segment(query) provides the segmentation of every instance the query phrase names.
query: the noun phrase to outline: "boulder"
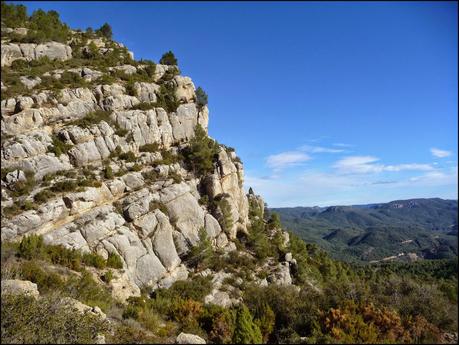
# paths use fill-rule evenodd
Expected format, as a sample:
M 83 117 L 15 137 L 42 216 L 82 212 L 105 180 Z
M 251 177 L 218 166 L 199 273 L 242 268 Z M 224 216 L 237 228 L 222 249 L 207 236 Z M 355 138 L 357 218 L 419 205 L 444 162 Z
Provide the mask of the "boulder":
M 200 337 L 196 335 L 182 332 L 177 336 L 176 341 L 177 344 L 206 344 L 206 341 Z
M 29 281 L 13 279 L 1 280 L 1 294 L 13 294 L 15 295 L 22 294 L 33 297 L 33 298 L 38 299 L 39 295 L 39 292 L 36 284 Z

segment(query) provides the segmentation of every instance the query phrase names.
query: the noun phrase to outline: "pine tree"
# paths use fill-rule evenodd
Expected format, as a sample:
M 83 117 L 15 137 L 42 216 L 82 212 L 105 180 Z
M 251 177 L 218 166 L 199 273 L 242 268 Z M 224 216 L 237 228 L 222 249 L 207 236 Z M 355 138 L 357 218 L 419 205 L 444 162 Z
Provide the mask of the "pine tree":
M 247 307 L 242 303 L 237 310 L 236 319 L 236 323 L 235 330 L 233 336 L 233 343 L 238 344 L 262 344 L 262 335 L 260 329 L 254 322 L 251 314 Z
M 172 51 L 167 51 L 169 52 L 164 53 L 159 62 L 160 64 L 167 65 L 175 65 L 175 67 L 178 63 L 178 62 L 175 56 Z

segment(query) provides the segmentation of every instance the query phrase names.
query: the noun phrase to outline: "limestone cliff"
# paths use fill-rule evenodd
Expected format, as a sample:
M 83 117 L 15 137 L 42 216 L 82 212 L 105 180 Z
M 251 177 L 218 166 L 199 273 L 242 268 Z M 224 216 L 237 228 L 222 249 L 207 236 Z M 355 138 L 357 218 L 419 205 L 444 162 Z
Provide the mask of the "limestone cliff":
M 120 44 L 103 38 L 83 39 L 81 33 L 73 32 L 72 39 L 66 44 L 51 42 L 40 44 L 13 43 L 7 39 L 2 41 L 1 57 L 2 67 L 11 78 L 16 77 L 26 91 L 14 95 L 13 86 L 2 82 L 2 93 L 9 95 L 1 101 L 2 224 L 1 233 L 2 240 L 16 241 L 29 234 L 41 234 L 47 243 L 99 254 L 106 259 L 111 253 L 122 257 L 123 267 L 111 283 L 113 294 L 123 300 L 131 295 L 138 295 L 142 287 L 169 287 L 174 281 L 187 278 L 190 269 L 183 260 L 192 247 L 200 242 L 200 230 L 204 229 L 214 248 L 223 254 L 236 250 L 235 241 L 239 235 L 250 232 L 249 199 L 262 213 L 264 206 L 262 199 L 253 195 L 247 196 L 243 188 L 244 176 L 243 165 L 234 151 L 220 144 L 212 161 L 212 169 L 204 174 L 198 173 L 185 162 L 182 154 L 190 145 L 199 126 L 207 133 L 209 114 L 207 105 L 199 104 L 192 79 L 180 75 L 176 66 L 147 64 L 132 59 L 132 54 Z M 289 259 L 278 266 L 264 269 L 272 274 L 270 281 L 291 284 Z M 21 63 L 35 60 L 44 71 L 43 65 L 60 61 L 56 68 L 48 68 L 41 75 L 22 73 Z M 120 55 L 112 66 L 94 63 L 90 50 L 101 61 L 114 52 Z M 222 272 L 214 277 L 216 295 L 225 276 Z M 211 295 L 208 301 L 218 299 L 220 304 L 226 304 L 229 299 Z M 175 102 L 172 110 L 163 100 L 168 97 Z

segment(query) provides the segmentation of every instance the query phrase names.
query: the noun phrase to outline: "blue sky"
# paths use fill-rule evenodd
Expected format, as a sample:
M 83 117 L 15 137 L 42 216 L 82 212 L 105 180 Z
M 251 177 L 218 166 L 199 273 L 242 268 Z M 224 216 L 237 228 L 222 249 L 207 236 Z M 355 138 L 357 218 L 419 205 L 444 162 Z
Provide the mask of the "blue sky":
M 100 27 L 106 21 L 112 25 L 115 39 L 127 45 L 137 59 L 146 58 L 158 61 L 164 51 L 172 50 L 178 58 L 182 74 L 190 76 L 196 85 L 204 88 L 209 96 L 210 119 L 209 134 L 220 142 L 235 147 L 245 166 L 245 185 L 263 196 L 270 206 L 303 206 L 370 203 L 418 197 L 457 198 L 457 80 L 457 2 L 451 2 L 245 2 L 128 2 L 23 2 L 30 8 L 56 9 L 72 28 Z

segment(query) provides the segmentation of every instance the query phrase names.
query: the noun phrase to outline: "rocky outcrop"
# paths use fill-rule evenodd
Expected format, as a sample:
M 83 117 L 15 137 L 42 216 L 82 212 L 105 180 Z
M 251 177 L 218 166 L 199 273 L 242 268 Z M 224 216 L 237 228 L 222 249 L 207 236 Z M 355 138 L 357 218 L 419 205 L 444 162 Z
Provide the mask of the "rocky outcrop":
M 206 344 L 206 341 L 200 337 L 196 335 L 182 332 L 177 336 L 176 341 L 177 344 Z
M 2 137 L 1 162 L 6 171 L 2 176 L 2 196 L 7 207 L 26 204 L 25 210 L 15 208 L 10 216 L 2 218 L 1 240 L 19 240 L 28 234 L 42 234 L 46 243 L 98 254 L 105 258 L 116 253 L 121 259 L 124 268 L 115 270 L 109 285 L 115 298 L 125 302 L 129 296 L 139 296 L 142 288 L 169 288 L 175 281 L 187 279 L 191 270 L 184 261 L 193 246 L 198 245 L 203 232 L 220 256 L 237 250 L 235 242 L 238 232 L 249 232 L 249 204 L 256 203 L 263 213 L 264 204 L 262 199 L 253 195 L 247 197 L 243 188 L 244 176 L 242 164 L 234 151 L 220 144 L 218 154 L 212 158 L 210 173 L 199 175 L 182 159 L 199 124 L 207 133 L 209 117 L 208 106 L 197 105 L 194 84 L 190 78 L 176 75 L 177 67 L 157 64 L 148 81 L 125 82 L 127 75 L 135 79 L 148 66 L 137 63 L 116 65 L 109 67 L 81 66 L 51 70 L 36 78 L 22 77 L 21 82 L 31 91 L 28 96 L 17 95 L 1 102 L 1 125 Z M 55 42 L 50 42 L 42 45 L 9 43 L 2 45 L 2 66 L 11 64 L 16 59 L 33 60 L 45 55 L 52 59 L 66 60 L 72 58 L 71 47 Z M 213 291 L 205 298 L 207 302 L 227 307 L 238 302 L 231 287 L 223 286 L 223 280 L 232 276 L 222 271 L 212 273 Z M 86 80 L 84 87 L 70 87 L 59 90 L 33 90 L 43 89 L 42 82 L 63 78 L 65 72 L 71 72 Z M 88 44 L 93 43 L 101 54 L 112 52 L 121 45 L 99 38 L 88 40 L 82 48 L 81 54 L 90 53 Z M 291 259 L 274 270 L 270 269 L 272 283 L 289 284 Z M 18 196 L 13 193 L 17 184 L 31 184 L 30 193 Z M 166 105 L 163 84 L 174 100 Z M 109 72 L 108 84 L 97 82 Z
M 72 56 L 72 50 L 70 46 L 56 42 L 48 42 L 43 44 L 25 43 L 6 43 L 1 45 L 1 66 L 10 66 L 13 61 L 20 59 L 28 61 L 38 59 L 45 56 L 53 60 L 57 59 L 62 61 L 70 59 Z
M 39 295 L 39 292 L 36 284 L 29 281 L 20 280 L 14 279 L 9 280 L 1 280 L 1 294 L 11 294 L 18 295 L 16 294 L 25 295 L 38 299 Z

